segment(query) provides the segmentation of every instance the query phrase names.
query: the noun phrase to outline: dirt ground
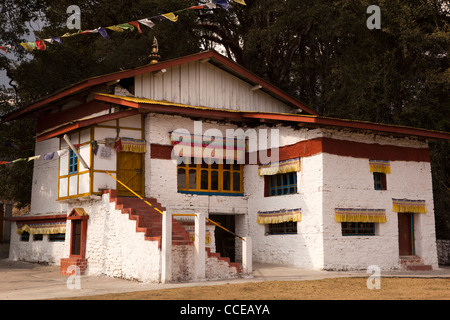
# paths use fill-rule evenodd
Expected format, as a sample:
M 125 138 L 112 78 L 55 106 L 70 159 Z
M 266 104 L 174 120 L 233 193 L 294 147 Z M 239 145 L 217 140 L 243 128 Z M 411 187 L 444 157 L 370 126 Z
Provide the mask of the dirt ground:
M 333 279 L 298 281 L 276 281 L 254 282 L 235 284 L 229 284 L 217 286 L 203 286 L 123 293 L 74 298 L 84 300 L 203 300 L 450 300 L 450 279 L 428 278 L 381 278 L 380 289 L 367 289 L 367 278 L 335 278 Z

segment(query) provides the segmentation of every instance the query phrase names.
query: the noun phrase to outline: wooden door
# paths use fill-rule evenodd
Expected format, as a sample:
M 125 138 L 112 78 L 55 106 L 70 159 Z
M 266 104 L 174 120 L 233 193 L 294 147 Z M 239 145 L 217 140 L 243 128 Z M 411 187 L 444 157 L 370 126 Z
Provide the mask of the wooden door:
M 81 254 L 81 244 L 82 228 L 81 220 L 72 220 L 71 224 L 72 228 L 71 235 L 71 256 L 80 256 Z
M 143 155 L 142 153 L 124 152 L 118 152 L 117 173 L 117 179 L 126 185 L 135 192 L 141 196 L 143 196 L 144 192 L 143 181 L 143 163 L 142 159 Z M 123 186 L 119 183 L 117 183 L 117 194 L 120 196 L 133 196 L 133 194 Z
M 412 255 L 414 254 L 413 249 L 413 220 L 412 213 L 398 213 L 398 219 L 399 253 L 400 256 Z

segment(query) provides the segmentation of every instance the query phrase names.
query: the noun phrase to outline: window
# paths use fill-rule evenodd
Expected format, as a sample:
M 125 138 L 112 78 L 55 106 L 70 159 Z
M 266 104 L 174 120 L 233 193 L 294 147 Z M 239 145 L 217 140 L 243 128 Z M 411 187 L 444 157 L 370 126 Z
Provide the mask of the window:
M 69 151 L 69 174 L 73 174 L 78 172 L 78 158 L 71 148 Z
M 297 172 L 291 172 L 287 173 L 283 173 L 274 175 L 269 175 L 265 176 L 266 182 L 266 196 L 276 196 L 281 195 L 292 194 L 297 193 Z
M 374 236 L 375 234 L 375 223 L 369 222 L 343 222 L 341 223 L 342 229 L 342 235 L 344 236 L 359 235 Z
M 239 164 L 215 164 L 217 163 L 208 164 L 203 160 L 201 164 L 194 163 L 194 159 L 191 157 L 189 165 L 184 162 L 178 165 L 177 169 L 178 183 L 178 191 L 181 192 L 191 193 L 220 194 L 226 195 L 239 194 L 243 194 L 243 165 Z
M 43 234 L 34 234 L 33 237 L 33 241 L 42 241 L 43 239 Z
M 268 230 L 267 234 L 271 235 L 284 234 L 297 234 L 297 222 L 291 221 L 290 222 L 286 222 L 274 224 L 268 224 Z
M 373 173 L 374 181 L 374 189 L 377 190 L 387 190 L 386 178 L 386 174 L 385 173 L 375 172 Z
M 29 241 L 29 238 L 30 234 L 29 233 L 24 231 L 21 235 L 20 237 L 20 241 L 27 242 Z
M 65 233 L 59 233 L 55 234 L 50 234 L 49 237 L 49 241 L 54 242 L 61 242 L 65 241 Z

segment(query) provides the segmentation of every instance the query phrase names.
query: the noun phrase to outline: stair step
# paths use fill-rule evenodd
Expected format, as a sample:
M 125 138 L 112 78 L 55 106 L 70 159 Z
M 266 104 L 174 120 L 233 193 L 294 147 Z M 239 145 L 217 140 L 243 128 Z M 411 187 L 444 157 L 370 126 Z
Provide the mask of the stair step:
M 425 265 L 422 258 L 416 255 L 412 255 L 410 256 L 400 256 L 400 263 L 401 267 L 403 270 L 412 271 L 423 271 L 432 270 L 432 266 L 430 265 Z
M 158 247 L 161 248 L 162 230 L 162 216 L 156 209 L 163 211 L 167 210 L 154 198 L 144 198 L 152 205 L 150 206 L 140 199 L 128 197 L 117 197 L 116 190 L 104 190 L 104 193 L 109 193 L 110 197 L 110 202 L 115 202 L 115 206 L 116 210 L 120 210 L 124 214 L 128 214 L 130 220 L 136 220 L 136 232 L 144 232 L 144 239 L 150 241 L 158 241 Z M 190 240 L 189 234 L 179 221 L 172 217 L 172 245 L 193 245 L 193 241 Z M 228 257 L 223 257 L 218 253 L 214 253 L 210 251 L 210 248 L 206 248 L 207 256 L 217 258 L 218 260 L 225 261 L 231 267 L 235 267 L 239 274 L 241 271 L 240 264 L 236 262 L 231 262 Z
M 432 266 L 430 265 L 420 264 L 416 264 L 418 265 L 410 265 L 406 266 L 406 270 L 411 271 L 425 271 L 432 270 Z

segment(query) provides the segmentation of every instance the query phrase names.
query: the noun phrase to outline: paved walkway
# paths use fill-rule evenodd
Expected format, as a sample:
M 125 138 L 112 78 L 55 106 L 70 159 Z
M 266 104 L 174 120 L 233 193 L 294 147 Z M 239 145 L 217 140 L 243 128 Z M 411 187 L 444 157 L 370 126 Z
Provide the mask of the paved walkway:
M 59 266 L 51 266 L 12 260 L 7 259 L 7 252 L 5 244 L 0 244 L 0 300 L 30 300 L 94 295 L 125 292 L 152 290 L 193 286 L 218 285 L 223 284 L 262 281 L 316 280 L 328 278 L 345 277 L 366 277 L 370 276 L 365 271 L 337 272 L 308 270 L 285 266 L 254 263 L 253 268 L 253 278 L 246 278 L 229 280 L 167 284 L 151 284 L 103 276 L 81 276 L 80 280 L 81 289 L 70 289 L 67 284 L 68 277 L 59 274 Z M 442 267 L 436 270 L 415 272 L 398 271 L 382 272 L 381 277 L 395 276 L 400 277 L 443 277 L 450 278 L 450 267 Z
M 314 280 L 337 277 L 351 277 L 355 276 L 368 277 L 366 272 L 334 272 L 307 270 L 276 265 L 254 264 L 254 278 L 247 278 L 230 280 L 171 284 L 145 284 L 133 281 L 102 276 L 81 276 L 81 289 L 69 289 L 67 285 L 68 277 L 59 274 L 59 266 L 49 266 L 5 259 L 0 259 L 0 300 L 28 300 L 83 296 L 113 293 L 152 290 L 193 286 L 216 285 L 231 283 L 241 283 L 245 282 L 279 280 L 283 281 L 294 280 Z M 431 271 L 414 273 L 395 271 L 382 273 L 382 277 L 386 276 L 443 277 L 450 278 L 450 266 Z

